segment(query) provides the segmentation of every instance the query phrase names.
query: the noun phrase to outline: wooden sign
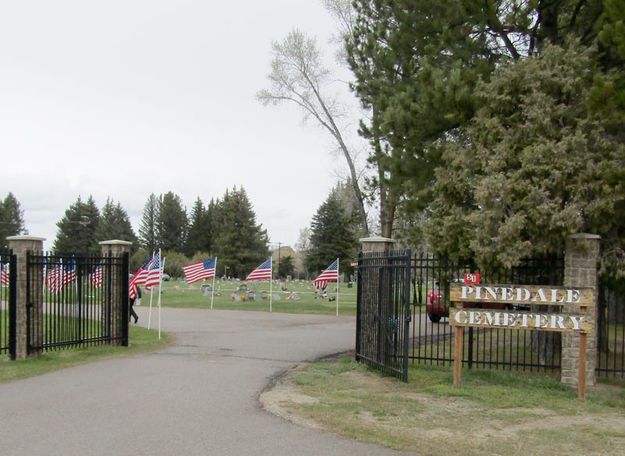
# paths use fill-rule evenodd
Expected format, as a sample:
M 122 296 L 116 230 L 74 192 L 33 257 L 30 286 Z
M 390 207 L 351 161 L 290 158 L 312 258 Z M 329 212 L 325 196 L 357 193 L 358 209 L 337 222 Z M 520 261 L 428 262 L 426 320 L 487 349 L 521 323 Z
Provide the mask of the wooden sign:
M 479 303 L 485 308 L 463 307 L 452 307 L 449 311 L 449 324 L 455 327 L 454 356 L 454 385 L 459 386 L 461 382 L 462 354 L 463 350 L 463 331 L 464 327 L 542 331 L 571 332 L 579 332 L 578 399 L 585 400 L 586 335 L 594 330 L 595 289 L 589 288 L 514 285 L 482 285 L 465 281 L 465 284 L 453 283 L 450 289 L 450 301 L 454 303 Z M 528 309 L 533 305 L 569 307 L 575 306 L 587 313 L 550 313 L 513 310 L 488 309 L 489 304 L 504 304 L 508 306 L 521 306 Z
M 450 308 L 449 324 L 453 326 L 510 329 L 524 330 L 536 330 L 558 332 L 572 331 L 577 332 L 593 332 L 593 322 L 590 316 L 583 314 L 550 314 L 530 312 L 498 310 L 461 308 Z
M 594 306 L 595 292 L 593 288 L 583 288 L 521 285 L 485 285 L 452 283 L 450 290 L 450 301 L 455 302 L 480 303 L 499 303 L 515 305 L 544 305 L 567 306 L 573 305 L 584 306 Z

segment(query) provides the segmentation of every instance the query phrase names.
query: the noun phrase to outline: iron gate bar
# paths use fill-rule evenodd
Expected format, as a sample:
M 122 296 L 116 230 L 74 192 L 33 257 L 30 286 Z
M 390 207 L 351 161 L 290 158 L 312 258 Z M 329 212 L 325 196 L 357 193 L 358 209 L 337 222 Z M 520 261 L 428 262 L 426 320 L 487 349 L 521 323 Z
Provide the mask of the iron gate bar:
M 128 346 L 128 297 L 128 255 L 117 257 L 106 256 L 102 257 L 34 254 L 29 252 L 27 256 L 28 346 L 30 352 L 61 349 L 70 347 L 117 343 Z M 53 274 L 60 274 L 56 278 L 62 283 L 56 290 L 44 285 Z M 93 274 L 98 268 L 102 268 L 103 279 L 99 288 L 95 286 Z M 39 300 L 35 311 L 34 298 Z
M 453 281 L 461 281 L 465 272 L 481 272 L 483 283 L 512 283 L 561 285 L 563 280 L 564 263 L 562 258 L 552 258 L 524 259 L 518 268 L 481 270 L 470 260 L 451 261 L 444 257 L 421 253 L 412 258 L 412 280 L 413 294 L 412 301 L 413 321 L 409 357 L 412 363 L 447 365 L 453 361 L 453 333 L 444 319 L 441 323 L 428 322 L 427 293 L 434 290 L 433 286 L 436 281 L 440 284 L 441 302 L 448 310 L 449 284 Z M 465 330 L 465 344 L 463 348 L 463 365 L 507 369 L 551 370 L 560 368 L 560 343 L 552 344 L 556 339 L 533 340 L 531 335 L 525 334 L 508 335 L 509 330 L 497 329 L 478 331 L 471 328 Z M 532 351 L 542 344 L 554 352 L 548 354 L 544 349 L 538 354 Z
M 356 328 L 356 360 L 367 364 L 385 373 L 399 377 L 406 382 L 408 378 L 408 343 L 410 319 L 410 251 L 405 252 L 375 253 L 360 253 L 358 257 L 357 317 Z

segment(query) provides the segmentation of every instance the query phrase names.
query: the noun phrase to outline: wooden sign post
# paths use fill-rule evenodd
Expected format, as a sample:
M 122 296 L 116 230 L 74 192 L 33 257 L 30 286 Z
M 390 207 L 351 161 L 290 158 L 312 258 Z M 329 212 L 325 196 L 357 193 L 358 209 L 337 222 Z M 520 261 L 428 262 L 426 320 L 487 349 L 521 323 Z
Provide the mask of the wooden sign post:
M 578 375 L 578 398 L 585 401 L 586 377 L 586 338 L 588 333 L 592 333 L 594 329 L 594 314 L 591 310 L 595 307 L 595 292 L 593 288 L 572 288 L 543 286 L 452 284 L 450 292 L 450 302 L 461 305 L 450 308 L 449 319 L 450 325 L 455 327 L 453 386 L 461 386 L 461 376 L 463 349 L 463 333 L 464 327 L 562 332 L 576 332 L 580 334 Z M 557 306 L 566 311 L 572 307 L 580 311 L 576 313 L 552 313 L 494 309 L 487 308 L 491 304 L 507 304 L 513 306 L 528 306 L 532 305 Z M 480 303 L 482 308 L 465 308 L 462 303 Z

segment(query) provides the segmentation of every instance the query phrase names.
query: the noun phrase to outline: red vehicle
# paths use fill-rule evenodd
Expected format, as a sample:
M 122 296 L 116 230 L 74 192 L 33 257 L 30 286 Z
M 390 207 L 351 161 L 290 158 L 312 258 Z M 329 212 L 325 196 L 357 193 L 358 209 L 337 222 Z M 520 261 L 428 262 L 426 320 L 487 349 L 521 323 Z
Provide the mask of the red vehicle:
M 442 291 L 441 291 L 439 282 L 435 282 L 434 288 L 427 293 L 426 306 L 426 311 L 430 320 L 434 323 L 438 323 L 442 317 L 449 317 L 449 308 L 446 302 Z M 461 281 L 466 284 L 477 284 L 481 283 L 481 277 L 479 273 L 465 273 L 463 280 L 455 280 L 459 282 Z M 501 310 L 507 308 L 506 304 L 496 303 L 491 303 L 488 308 Z M 482 304 L 468 303 L 459 303 L 464 308 L 481 308 Z
M 442 317 L 448 317 L 449 313 L 448 305 L 447 307 L 444 297 L 438 282 L 436 282 L 434 288 L 427 293 L 426 298 L 426 311 L 429 318 L 433 323 L 438 323 Z

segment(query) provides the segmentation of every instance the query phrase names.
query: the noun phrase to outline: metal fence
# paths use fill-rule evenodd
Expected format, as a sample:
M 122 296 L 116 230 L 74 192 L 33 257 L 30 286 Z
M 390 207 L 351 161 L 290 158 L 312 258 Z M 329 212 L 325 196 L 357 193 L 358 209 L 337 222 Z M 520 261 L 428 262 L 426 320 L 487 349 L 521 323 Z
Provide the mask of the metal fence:
M 16 257 L 10 252 L 0 252 L 0 353 L 9 355 L 11 359 L 15 359 L 16 349 L 16 277 Z
M 410 251 L 404 252 L 392 252 L 388 254 L 368 253 L 359 255 L 358 262 L 357 314 L 356 333 L 356 359 L 374 367 L 390 375 L 396 376 L 407 382 L 408 377 L 408 355 L 409 343 L 408 339 L 410 320 Z
M 599 377 L 616 377 L 625 378 L 625 283 L 602 283 L 599 288 L 598 299 L 598 317 L 597 326 L 598 344 L 597 365 L 596 372 Z
M 415 364 L 450 365 L 453 361 L 453 332 L 447 321 L 451 283 L 462 281 L 465 273 L 479 273 L 483 283 L 538 285 L 562 285 L 564 268 L 563 258 L 526 259 L 517 267 L 510 269 L 498 269 L 486 270 L 478 268 L 473 261 L 453 261 L 430 254 L 419 254 L 412 259 L 412 305 L 413 321 L 411 325 L 409 359 Z M 560 334 L 556 333 L 542 333 L 501 329 L 487 329 L 467 328 L 464 333 L 463 364 L 469 368 L 474 366 L 507 369 L 552 371 L 560 368 L 561 356 Z
M 62 256 L 29 253 L 27 257 L 27 289 L 28 309 L 27 313 L 28 343 L 28 351 L 32 352 L 70 347 L 106 344 L 128 344 L 128 254 L 122 257 Z

